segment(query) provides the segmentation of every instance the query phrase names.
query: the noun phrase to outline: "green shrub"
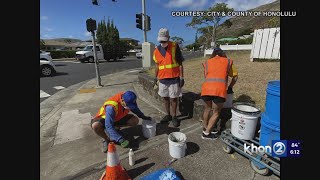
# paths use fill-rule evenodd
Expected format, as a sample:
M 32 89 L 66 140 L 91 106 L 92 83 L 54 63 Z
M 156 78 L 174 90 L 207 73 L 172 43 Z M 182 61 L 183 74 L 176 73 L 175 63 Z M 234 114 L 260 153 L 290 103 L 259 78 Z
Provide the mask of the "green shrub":
M 54 59 L 67 58 L 74 58 L 76 53 L 76 50 L 61 50 L 57 51 L 53 50 L 48 50 L 50 51 L 46 51 L 51 53 L 51 57 Z

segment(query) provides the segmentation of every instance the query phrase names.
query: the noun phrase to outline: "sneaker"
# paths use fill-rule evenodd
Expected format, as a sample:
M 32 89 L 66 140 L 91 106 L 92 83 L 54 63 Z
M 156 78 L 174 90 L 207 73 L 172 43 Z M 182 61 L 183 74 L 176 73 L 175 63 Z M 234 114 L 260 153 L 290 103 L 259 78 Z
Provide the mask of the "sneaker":
M 203 133 L 202 134 L 202 139 L 213 140 L 217 139 L 218 138 L 215 134 L 211 134 L 211 133 L 208 135 L 207 135 Z
M 162 118 L 160 122 L 163 123 L 164 122 L 168 122 L 172 120 L 172 116 L 170 115 L 166 115 L 163 119 Z
M 212 134 L 217 134 L 219 132 L 217 128 L 213 127 L 215 128 L 212 128 L 211 133 Z M 203 127 L 203 134 L 206 130 L 205 127 L 204 129 Z
M 175 128 L 176 127 L 180 126 L 180 122 L 175 115 L 172 120 L 172 124 Z
M 109 152 L 108 151 L 108 143 L 111 141 L 106 140 L 108 141 L 104 140 L 103 141 L 102 152 L 105 153 Z

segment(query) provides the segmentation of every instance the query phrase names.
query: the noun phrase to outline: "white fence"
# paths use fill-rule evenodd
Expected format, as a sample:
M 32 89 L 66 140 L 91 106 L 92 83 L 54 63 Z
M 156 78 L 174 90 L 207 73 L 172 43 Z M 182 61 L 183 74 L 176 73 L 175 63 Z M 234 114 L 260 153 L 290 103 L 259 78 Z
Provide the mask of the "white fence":
M 223 50 L 251 50 L 252 48 L 252 44 L 244 44 L 238 45 L 238 44 L 236 45 L 220 45 L 220 48 Z M 211 55 L 213 51 L 212 49 L 207 49 L 209 50 L 205 50 L 204 55 L 204 56 L 209 55 Z
M 261 59 L 280 59 L 280 28 L 268 28 L 266 29 L 258 29 L 254 31 L 254 35 L 252 44 L 252 48 L 251 52 L 250 59 L 253 62 L 254 58 Z

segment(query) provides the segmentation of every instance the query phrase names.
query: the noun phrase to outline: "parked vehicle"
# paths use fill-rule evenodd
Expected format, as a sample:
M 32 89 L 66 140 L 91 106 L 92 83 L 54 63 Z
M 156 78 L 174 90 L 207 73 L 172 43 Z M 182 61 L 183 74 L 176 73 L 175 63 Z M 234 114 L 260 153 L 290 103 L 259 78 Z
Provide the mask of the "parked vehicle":
M 143 55 L 141 52 L 137 52 L 139 53 L 136 53 L 136 58 L 138 59 L 142 59 Z
M 97 58 L 99 60 L 105 60 L 110 61 L 110 59 L 114 59 L 112 60 L 116 61 L 125 57 L 127 54 L 128 53 L 120 51 L 116 54 L 109 53 L 112 51 L 104 51 L 104 49 L 100 44 L 96 44 Z M 81 62 L 88 62 L 92 63 L 94 62 L 94 58 L 93 45 L 88 45 L 83 49 L 81 50 L 76 52 L 76 56 L 75 58 Z
M 94 62 L 94 58 L 93 45 L 88 45 L 83 49 L 81 50 L 76 52 L 76 59 L 83 63 L 84 62 L 88 62 L 92 63 Z M 96 46 L 97 58 L 98 60 L 102 60 L 104 59 L 104 55 L 103 50 L 101 45 L 97 44 Z
M 52 58 L 50 52 L 41 51 L 40 49 L 40 75 L 45 76 L 51 76 L 55 74 L 56 74 L 56 69 L 54 63 L 52 62 Z

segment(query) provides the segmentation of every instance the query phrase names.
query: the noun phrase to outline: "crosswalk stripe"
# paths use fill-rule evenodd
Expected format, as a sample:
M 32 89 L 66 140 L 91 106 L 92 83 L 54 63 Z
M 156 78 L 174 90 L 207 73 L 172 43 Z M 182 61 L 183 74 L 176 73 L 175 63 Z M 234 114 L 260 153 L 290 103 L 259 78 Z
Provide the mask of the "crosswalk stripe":
M 58 90 L 63 89 L 66 87 L 60 86 L 55 86 L 54 88 Z
M 45 92 L 41 90 L 40 91 L 40 98 L 43 98 L 51 96 L 52 95 L 50 95 Z

